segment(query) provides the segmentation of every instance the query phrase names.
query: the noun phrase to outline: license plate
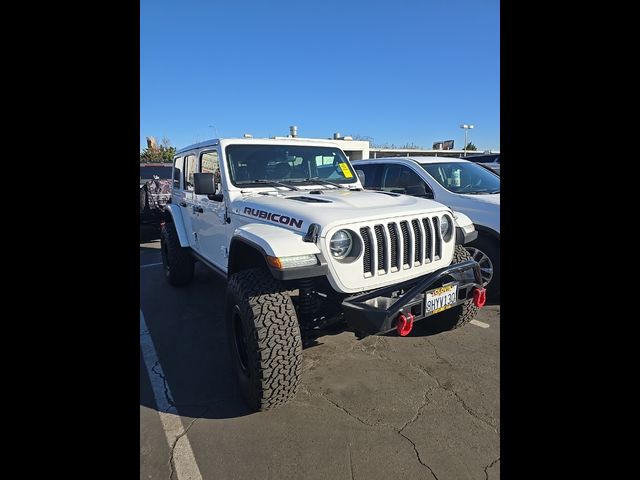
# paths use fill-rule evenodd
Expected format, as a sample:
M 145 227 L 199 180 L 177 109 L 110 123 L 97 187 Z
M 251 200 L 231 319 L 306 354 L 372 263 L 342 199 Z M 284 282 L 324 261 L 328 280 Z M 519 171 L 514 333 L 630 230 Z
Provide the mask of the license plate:
M 425 315 L 429 315 L 441 312 L 453 306 L 457 301 L 457 292 L 458 284 L 453 284 L 441 287 L 426 292 L 425 305 Z

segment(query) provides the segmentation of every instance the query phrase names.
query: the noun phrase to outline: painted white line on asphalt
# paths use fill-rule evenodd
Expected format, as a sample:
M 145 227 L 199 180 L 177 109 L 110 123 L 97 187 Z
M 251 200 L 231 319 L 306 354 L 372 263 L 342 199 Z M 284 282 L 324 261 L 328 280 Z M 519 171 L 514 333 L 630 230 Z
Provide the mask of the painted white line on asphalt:
M 474 319 L 469 322 L 469 323 L 477 326 L 483 328 L 488 328 L 491 326 L 488 324 Z
M 165 376 L 158 358 L 150 333 L 146 324 L 142 310 L 140 310 L 140 344 L 146 369 L 150 380 L 157 408 L 169 447 L 173 449 L 173 463 L 178 480 L 202 480 L 193 452 L 177 410 L 172 404 L 173 398 L 169 386 L 164 382 Z
M 140 268 L 143 268 L 155 266 L 162 265 L 162 262 L 160 262 L 158 263 L 149 264 L 145 265 L 141 265 Z

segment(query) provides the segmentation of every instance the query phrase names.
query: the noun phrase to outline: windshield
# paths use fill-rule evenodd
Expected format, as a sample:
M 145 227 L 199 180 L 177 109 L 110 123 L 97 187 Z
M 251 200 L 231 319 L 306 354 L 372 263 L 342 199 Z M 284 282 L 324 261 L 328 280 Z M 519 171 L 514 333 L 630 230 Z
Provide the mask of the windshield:
M 297 146 L 240 144 L 226 146 L 226 154 L 230 170 L 231 182 L 236 186 L 254 186 L 267 185 L 271 182 L 289 184 L 318 184 L 320 179 L 339 184 L 350 184 L 358 182 L 356 175 L 344 154 L 340 149 L 332 147 L 306 146 Z
M 486 169 L 473 163 L 452 162 L 446 163 L 420 164 L 438 183 L 451 192 L 463 194 L 478 194 L 499 193 L 500 189 L 500 177 Z

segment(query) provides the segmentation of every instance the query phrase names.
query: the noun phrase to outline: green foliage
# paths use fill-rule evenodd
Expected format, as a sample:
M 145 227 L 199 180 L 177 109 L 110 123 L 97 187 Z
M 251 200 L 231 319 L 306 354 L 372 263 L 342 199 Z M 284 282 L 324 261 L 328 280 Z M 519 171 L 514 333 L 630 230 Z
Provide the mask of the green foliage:
M 469 151 L 476 151 L 477 149 L 477 147 L 471 142 L 469 142 L 466 147 L 466 150 Z
M 161 146 L 163 162 L 167 162 L 171 163 L 176 153 L 176 148 L 172 146 L 171 146 L 167 148 Z
M 176 153 L 176 148 L 169 145 L 169 140 L 163 137 L 162 144 L 158 147 L 146 147 L 140 154 L 140 163 L 171 163 Z

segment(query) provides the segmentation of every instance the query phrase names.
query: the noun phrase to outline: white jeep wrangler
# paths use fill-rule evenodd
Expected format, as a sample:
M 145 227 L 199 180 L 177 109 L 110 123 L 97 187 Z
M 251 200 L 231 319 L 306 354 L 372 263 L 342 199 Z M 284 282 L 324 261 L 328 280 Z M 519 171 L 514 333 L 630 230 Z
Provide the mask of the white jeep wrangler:
M 215 139 L 181 149 L 174 158 L 172 196 L 161 228 L 161 251 L 166 277 L 173 286 L 186 285 L 193 277 L 196 259 L 227 278 L 226 319 L 234 366 L 243 395 L 252 410 L 265 410 L 285 403 L 295 395 L 302 370 L 302 338 L 343 319 L 359 337 L 396 330 L 402 337 L 411 331 L 414 321 L 435 315 L 428 321 L 441 324 L 441 328 L 454 328 L 470 321 L 485 300 L 479 266 L 461 246 L 478 235 L 467 216 L 454 214 L 447 206 L 425 199 L 381 191 L 364 191 L 359 178 L 343 151 L 330 141 L 295 139 Z

